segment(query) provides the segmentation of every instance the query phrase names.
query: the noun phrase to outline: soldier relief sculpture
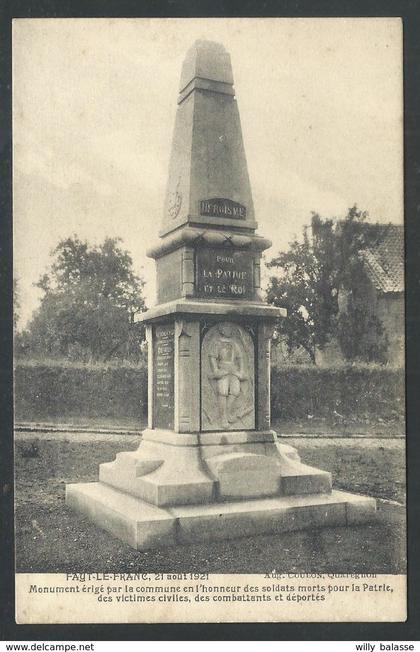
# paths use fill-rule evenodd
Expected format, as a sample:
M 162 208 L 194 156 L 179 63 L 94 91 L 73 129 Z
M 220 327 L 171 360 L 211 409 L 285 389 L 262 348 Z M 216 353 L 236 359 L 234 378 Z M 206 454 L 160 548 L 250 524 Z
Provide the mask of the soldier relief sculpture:
M 255 427 L 254 404 L 254 345 L 250 335 L 242 326 L 229 322 L 223 322 L 210 328 L 203 339 L 202 346 L 202 428 L 209 430 L 232 430 L 251 429 Z

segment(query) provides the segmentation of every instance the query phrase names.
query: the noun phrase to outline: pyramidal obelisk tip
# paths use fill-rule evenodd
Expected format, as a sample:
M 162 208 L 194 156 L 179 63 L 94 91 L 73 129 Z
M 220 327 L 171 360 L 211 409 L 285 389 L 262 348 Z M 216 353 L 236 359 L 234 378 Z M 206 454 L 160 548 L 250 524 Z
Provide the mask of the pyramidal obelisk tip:
M 214 41 L 204 40 L 196 40 L 187 53 L 183 64 L 180 83 L 180 91 L 184 90 L 189 83 L 195 78 L 199 78 L 233 85 L 233 76 L 230 56 L 223 44 Z

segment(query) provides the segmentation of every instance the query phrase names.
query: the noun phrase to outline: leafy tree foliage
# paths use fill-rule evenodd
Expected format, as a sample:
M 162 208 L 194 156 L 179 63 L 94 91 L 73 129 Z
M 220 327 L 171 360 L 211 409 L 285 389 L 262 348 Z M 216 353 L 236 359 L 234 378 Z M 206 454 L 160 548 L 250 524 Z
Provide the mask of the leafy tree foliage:
M 269 269 L 276 269 L 276 275 L 270 277 L 267 293 L 268 302 L 278 306 L 287 307 L 288 317 L 278 323 L 277 337 L 285 339 L 290 352 L 300 347 L 304 348 L 314 363 L 316 348 L 323 349 L 332 337 L 336 337 L 347 360 L 382 360 L 387 346 L 382 326 L 377 317 L 371 313 L 365 294 L 366 284 L 361 253 L 367 247 L 373 244 L 378 237 L 378 226 L 366 223 L 367 214 L 353 205 L 343 220 L 323 219 L 316 213 L 312 214 L 311 228 L 305 226 L 302 241 L 293 240 L 288 251 L 282 252 L 268 264 Z
M 137 359 L 140 353 L 140 347 L 144 338 L 143 329 L 134 323 L 134 315 L 146 309 L 142 293 L 144 281 L 134 273 L 132 259 L 128 252 L 121 248 L 119 238 L 107 238 L 99 246 L 92 246 L 75 236 L 61 241 L 53 252 L 53 261 L 48 272 L 41 277 L 36 285 L 44 292 L 41 303 L 26 331 L 22 335 L 19 347 L 21 352 L 37 356 L 62 357 L 89 361 L 96 360 L 107 361 L 113 358 Z

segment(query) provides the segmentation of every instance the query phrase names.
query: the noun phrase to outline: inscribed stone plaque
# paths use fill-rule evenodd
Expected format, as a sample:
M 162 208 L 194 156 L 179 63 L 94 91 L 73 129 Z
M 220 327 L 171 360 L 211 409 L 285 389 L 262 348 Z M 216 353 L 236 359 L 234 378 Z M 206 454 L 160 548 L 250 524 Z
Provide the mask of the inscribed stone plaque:
M 202 248 L 196 250 L 196 296 L 211 299 L 217 298 L 236 299 L 253 298 L 254 294 L 253 271 L 253 258 L 251 253 L 246 251 L 237 251 L 224 248 Z
M 153 423 L 156 428 L 173 429 L 174 425 L 174 325 L 159 325 L 154 327 L 153 358 Z
M 255 428 L 255 389 L 254 366 L 254 344 L 251 336 L 245 329 L 238 325 L 230 322 L 221 322 L 208 330 L 203 339 L 201 354 L 201 399 L 202 411 L 201 418 L 203 430 L 239 430 Z
M 200 215 L 207 216 L 221 216 L 236 219 L 246 219 L 246 207 L 229 199 L 217 198 L 212 199 L 200 201 Z

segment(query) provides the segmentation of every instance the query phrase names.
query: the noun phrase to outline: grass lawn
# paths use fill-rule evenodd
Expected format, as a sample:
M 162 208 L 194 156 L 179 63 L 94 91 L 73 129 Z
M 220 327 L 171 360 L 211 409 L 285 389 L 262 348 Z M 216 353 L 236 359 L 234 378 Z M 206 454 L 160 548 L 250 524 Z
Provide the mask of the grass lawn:
M 57 438 L 52 435 L 37 438 L 32 435 L 18 438 L 16 452 L 16 563 L 18 572 L 66 572 L 71 571 L 134 572 L 198 572 L 263 573 L 275 570 L 281 572 L 320 572 L 343 573 L 350 572 L 391 573 L 404 572 L 405 536 L 403 525 L 394 523 L 378 523 L 350 528 L 329 528 L 278 535 L 262 535 L 256 537 L 143 552 L 135 551 L 90 523 L 87 519 L 74 513 L 64 505 L 65 483 L 96 481 L 99 463 L 113 459 L 120 450 L 135 450 L 140 439 L 133 436 L 114 436 L 77 439 L 70 434 Z M 296 446 L 304 462 L 333 472 L 334 487 L 399 501 L 404 501 L 404 440 L 375 441 L 371 440 L 286 440 Z M 24 457 L 25 453 L 36 439 L 37 457 Z
M 405 504 L 405 445 L 403 440 L 372 440 L 368 441 L 359 439 L 353 440 L 309 439 L 287 438 L 286 443 L 296 447 L 303 462 L 332 473 L 333 483 L 335 488 L 395 501 Z

